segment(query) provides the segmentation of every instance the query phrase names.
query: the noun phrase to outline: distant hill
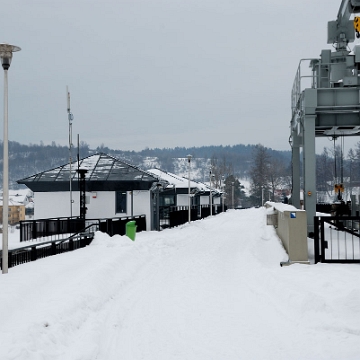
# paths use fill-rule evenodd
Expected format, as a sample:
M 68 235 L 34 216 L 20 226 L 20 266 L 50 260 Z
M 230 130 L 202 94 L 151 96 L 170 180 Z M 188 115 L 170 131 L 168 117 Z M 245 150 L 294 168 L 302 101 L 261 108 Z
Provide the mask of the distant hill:
M 80 159 L 95 153 L 102 152 L 122 159 L 145 170 L 153 168 L 159 168 L 163 170 L 183 175 L 187 175 L 187 162 L 186 158 L 188 154 L 192 154 L 192 176 L 196 179 L 202 181 L 207 180 L 209 172 L 211 161 L 225 162 L 231 168 L 234 175 L 240 178 L 246 178 L 250 167 L 252 163 L 252 155 L 256 145 L 212 146 L 193 147 L 189 148 L 182 147 L 158 149 L 160 148 L 151 149 L 147 148 L 139 152 L 131 151 L 126 151 L 111 149 L 103 145 L 95 149 L 90 149 L 86 143 L 82 142 L 79 148 Z M 41 144 L 37 145 L 33 144 L 25 145 L 11 141 L 9 143 L 9 166 L 10 188 L 16 189 L 20 186 L 16 184 L 16 180 L 68 163 L 69 159 L 69 149 L 65 146 L 58 145 L 54 142 L 50 145 Z M 280 151 L 269 149 L 268 150 L 272 157 L 280 159 L 290 166 L 291 156 L 291 151 Z M 76 160 L 78 149 L 73 149 L 72 155 L 72 159 Z M 0 169 L 2 169 L 2 152 L 0 148 Z M 2 180 L 2 170 L 0 174 L 1 188 Z M 2 141 L 0 145 L 2 149 Z

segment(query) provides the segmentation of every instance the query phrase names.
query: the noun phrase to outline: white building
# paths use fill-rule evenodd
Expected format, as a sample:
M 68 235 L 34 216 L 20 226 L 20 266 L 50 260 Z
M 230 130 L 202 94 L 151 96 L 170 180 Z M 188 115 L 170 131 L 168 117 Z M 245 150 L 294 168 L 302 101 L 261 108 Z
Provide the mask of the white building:
M 77 168 L 87 170 L 85 177 L 85 187 L 86 219 L 98 219 L 129 216 L 146 215 L 147 230 L 153 229 L 153 204 L 154 190 L 159 180 L 157 176 L 142 170 L 123 161 L 105 154 L 96 154 L 72 163 L 70 177 L 70 164 L 65 165 L 33 175 L 27 178 L 16 181 L 20 184 L 24 184 L 33 191 L 35 204 L 34 219 L 38 219 L 80 216 L 80 191 Z M 71 180 L 71 192 L 70 189 L 70 178 Z
M 188 206 L 188 195 L 189 181 L 187 178 L 178 176 L 172 173 L 158 169 L 151 169 L 147 171 L 160 179 L 165 181 L 168 185 L 166 186 L 165 190 L 169 190 L 174 189 L 174 193 L 176 193 L 176 206 Z M 190 181 L 190 191 L 193 198 L 199 197 L 199 205 L 210 205 L 210 187 L 203 183 L 191 180 Z M 220 199 L 221 195 L 221 192 L 213 187 L 211 187 L 211 191 L 213 198 L 213 205 L 220 205 L 221 201 Z

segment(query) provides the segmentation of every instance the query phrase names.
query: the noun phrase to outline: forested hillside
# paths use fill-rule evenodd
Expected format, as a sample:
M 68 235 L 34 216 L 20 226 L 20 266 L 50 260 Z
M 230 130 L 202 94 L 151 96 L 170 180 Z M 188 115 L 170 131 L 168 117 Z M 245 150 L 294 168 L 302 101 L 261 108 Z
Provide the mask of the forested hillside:
M 261 145 L 209 146 L 185 148 L 186 147 L 145 149 L 140 152 L 111 149 L 103 145 L 92 150 L 86 142 L 81 142 L 79 148 L 73 148 L 72 159 L 76 162 L 78 151 L 81 158 L 100 152 L 109 154 L 123 160 L 144 170 L 156 168 L 175 173 L 181 176 L 187 176 L 188 167 L 187 155 L 192 155 L 191 166 L 191 177 L 196 180 L 208 182 L 210 168 L 212 169 L 213 183 L 215 187 L 225 186 L 225 190 L 231 193 L 231 182 L 235 183 L 235 197 L 244 198 L 239 181 L 247 180 L 249 187 L 248 196 L 251 195 L 250 204 L 261 204 L 262 193 L 270 192 L 276 201 L 276 195 L 283 190 L 290 191 L 291 187 L 291 151 L 278 151 L 266 148 Z M 350 149 L 347 155 L 338 145 L 333 149 L 325 147 L 321 154 L 317 155 L 317 185 L 319 201 L 327 201 L 331 197 L 335 183 L 343 183 L 345 188 L 345 197 L 358 193 L 360 182 L 360 141 L 354 149 Z M 20 187 L 16 181 L 40 172 L 51 169 L 69 162 L 69 150 L 67 146 L 61 146 L 52 141 L 52 145 L 36 144 L 26 145 L 9 141 L 9 163 L 10 189 L 16 189 Z M 2 186 L 2 142 L 0 142 L 0 189 Z
M 194 147 L 190 148 L 181 147 L 160 149 L 159 148 L 151 149 L 147 148 L 139 152 L 111 149 L 103 145 L 100 146 L 95 149 L 90 149 L 88 144 L 81 142 L 79 148 L 80 159 L 98 152 L 106 153 L 124 160 L 145 170 L 156 167 L 166 171 L 175 172 L 183 172 L 182 164 L 188 153 L 192 155 L 194 170 L 193 174 L 200 180 L 204 180 L 204 178 L 209 172 L 210 164 L 220 163 L 224 164 L 235 177 L 243 178 L 248 176 L 252 162 L 255 145 L 215 146 Z M 10 188 L 18 188 L 16 180 L 68 163 L 69 159 L 69 151 L 68 147 L 59 145 L 54 142 L 50 145 L 44 145 L 43 143 L 26 145 L 11 141 L 9 143 L 9 164 Z M 271 156 L 278 159 L 289 167 L 291 156 L 291 151 L 279 151 L 267 149 Z M 74 161 L 77 158 L 78 148 L 73 148 L 72 157 Z M 2 168 L 2 151 L 0 151 L 0 165 Z M 0 179 L 2 184 L 2 170 L 1 172 Z M 2 149 L 2 141 L 0 145 Z

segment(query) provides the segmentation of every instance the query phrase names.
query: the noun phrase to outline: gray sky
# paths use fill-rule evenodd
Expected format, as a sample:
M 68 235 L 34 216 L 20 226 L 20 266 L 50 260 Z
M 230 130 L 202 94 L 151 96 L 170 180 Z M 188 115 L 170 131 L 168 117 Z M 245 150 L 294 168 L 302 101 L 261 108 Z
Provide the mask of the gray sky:
M 95 147 L 103 143 L 110 148 L 129 150 L 159 147 L 250 144 L 260 143 L 278 150 L 289 150 L 289 126 L 291 113 L 290 92 L 300 58 L 319 57 L 321 50 L 327 48 L 327 21 L 335 20 L 341 0 L 264 1 L 216 0 L 51 0 L 3 0 L 1 9 L 0 42 L 7 42 L 21 47 L 22 51 L 15 53 L 9 73 L 9 139 L 24 144 L 55 141 L 63 145 L 68 143 L 68 123 L 66 109 L 66 85 L 71 93 L 71 109 L 74 115 L 73 140 L 76 144 L 76 134 L 80 134 L 80 139 Z M 3 115 L 3 106 L 1 101 L 1 119 Z

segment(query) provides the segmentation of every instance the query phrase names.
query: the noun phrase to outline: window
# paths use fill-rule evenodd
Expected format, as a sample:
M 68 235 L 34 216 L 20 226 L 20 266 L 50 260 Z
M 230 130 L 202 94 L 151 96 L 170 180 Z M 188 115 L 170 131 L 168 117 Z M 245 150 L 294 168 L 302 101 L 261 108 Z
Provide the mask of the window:
M 160 195 L 160 206 L 171 206 L 175 205 L 175 195 Z
M 115 208 L 116 206 L 115 212 L 118 213 L 126 213 L 127 207 L 127 193 L 122 191 L 116 191 L 116 195 Z

